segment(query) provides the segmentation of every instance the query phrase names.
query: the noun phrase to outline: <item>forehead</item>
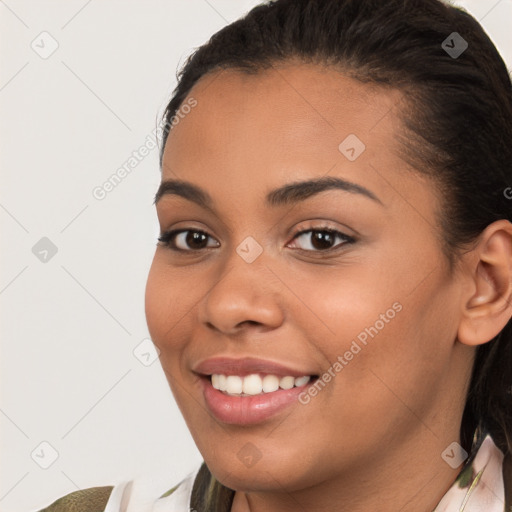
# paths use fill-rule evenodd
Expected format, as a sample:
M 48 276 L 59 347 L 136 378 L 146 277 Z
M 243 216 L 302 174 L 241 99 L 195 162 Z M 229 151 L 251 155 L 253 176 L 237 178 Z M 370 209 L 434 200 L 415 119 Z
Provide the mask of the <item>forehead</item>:
M 183 104 L 193 98 L 196 103 L 172 129 L 166 143 L 163 160 L 162 179 L 184 179 L 221 192 L 237 190 L 240 195 L 247 186 L 257 194 L 291 180 L 306 179 L 321 175 L 336 175 L 361 184 L 369 183 L 378 178 L 372 165 L 396 169 L 407 167 L 396 155 L 396 133 L 401 127 L 397 115 L 399 102 L 401 98 L 399 91 L 362 83 L 345 75 L 338 70 L 311 64 L 289 64 L 250 74 L 235 70 L 222 70 L 203 76 L 192 89 Z M 355 154 L 343 153 L 352 146 L 355 150 L 357 159 L 346 158 Z
M 309 122 L 324 123 L 332 129 L 343 128 L 339 122 L 343 120 L 352 124 L 353 129 L 369 130 L 390 108 L 400 100 L 400 94 L 397 90 L 359 81 L 345 74 L 337 68 L 292 61 L 253 73 L 232 69 L 218 70 L 204 76 L 196 83 L 188 95 L 199 99 L 199 110 L 204 114 L 206 110 L 225 116 L 256 108 L 260 115 L 253 118 L 253 122 L 262 121 L 266 124 L 278 115 L 282 120 L 298 120 L 307 118 Z
M 216 71 L 201 78 L 188 94 L 188 99 L 193 98 L 198 102 L 170 132 L 164 154 L 164 161 L 185 156 L 193 150 L 195 159 L 219 154 L 220 150 L 227 156 L 235 157 L 237 148 L 242 149 L 246 158 L 257 157 L 260 161 L 264 156 L 263 151 L 269 156 L 286 153 L 299 154 L 313 153 L 317 159 L 319 150 L 331 159 L 340 157 L 339 146 L 349 135 L 356 135 L 369 150 L 388 148 L 392 150 L 396 147 L 394 133 L 401 128 L 397 116 L 397 105 L 401 99 L 398 91 L 361 83 L 334 69 L 311 64 L 295 64 L 289 63 L 251 74 L 232 69 Z

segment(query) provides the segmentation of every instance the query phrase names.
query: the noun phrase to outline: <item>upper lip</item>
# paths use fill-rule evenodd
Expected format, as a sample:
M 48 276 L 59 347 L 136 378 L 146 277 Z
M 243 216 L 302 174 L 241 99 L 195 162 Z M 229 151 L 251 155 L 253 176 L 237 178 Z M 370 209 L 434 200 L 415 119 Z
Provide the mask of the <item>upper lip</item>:
M 312 375 L 312 372 L 291 368 L 276 362 L 250 357 L 243 358 L 213 357 L 205 360 L 195 366 L 193 370 L 199 374 L 207 375 L 218 374 L 243 376 L 258 373 L 270 374 L 280 376 L 289 376 L 298 377 Z

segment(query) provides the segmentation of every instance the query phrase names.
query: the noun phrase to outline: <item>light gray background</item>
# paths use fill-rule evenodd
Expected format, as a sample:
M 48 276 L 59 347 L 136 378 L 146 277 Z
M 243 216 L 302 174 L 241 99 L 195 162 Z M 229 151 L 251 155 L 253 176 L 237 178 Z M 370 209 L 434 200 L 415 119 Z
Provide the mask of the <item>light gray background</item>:
M 0 153 L 1 157 L 0 218 L 2 234 L 2 257 L 0 270 L 1 364 L 2 391 L 0 412 L 1 448 L 0 511 L 26 512 L 46 506 L 57 497 L 83 487 L 112 484 L 141 475 L 153 475 L 162 481 L 162 493 L 199 465 L 201 459 L 174 401 L 158 361 L 146 366 L 152 357 L 143 341 L 149 337 L 144 314 L 144 287 L 159 230 L 152 200 L 159 182 L 158 149 L 154 149 L 101 201 L 92 196 L 93 187 L 101 186 L 139 148 L 153 130 L 175 84 L 175 71 L 187 55 L 215 32 L 259 2 L 254 0 L 59 0 L 0 0 Z M 469 0 L 461 2 L 480 20 L 512 68 L 512 0 Z M 56 254 L 43 263 L 31 249 L 45 236 L 58 248 Z M 59 45 L 53 54 L 43 59 L 30 45 L 46 56 L 54 39 Z

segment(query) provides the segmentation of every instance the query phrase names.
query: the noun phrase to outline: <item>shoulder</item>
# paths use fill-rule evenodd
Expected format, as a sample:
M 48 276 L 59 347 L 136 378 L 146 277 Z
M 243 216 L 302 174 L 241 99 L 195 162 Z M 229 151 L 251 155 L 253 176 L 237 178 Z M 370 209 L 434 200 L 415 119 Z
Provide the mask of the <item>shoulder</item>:
M 113 486 L 105 486 L 101 487 L 92 487 L 76 491 L 59 498 L 47 507 L 37 512 L 102 512 L 104 511 L 113 489 Z
M 195 480 L 199 473 L 199 469 L 189 474 L 176 485 L 172 487 L 165 483 L 167 479 L 162 475 L 146 475 L 122 482 L 113 486 L 95 487 L 88 488 L 73 492 L 58 499 L 48 506 L 34 512 L 167 512 L 171 510 L 189 510 L 194 484 L 203 483 L 203 479 Z
M 170 510 L 194 510 L 191 507 L 191 502 L 192 490 L 199 474 L 199 467 L 198 469 L 183 479 L 176 485 L 161 494 L 155 502 L 153 510 L 155 512 L 164 512 Z

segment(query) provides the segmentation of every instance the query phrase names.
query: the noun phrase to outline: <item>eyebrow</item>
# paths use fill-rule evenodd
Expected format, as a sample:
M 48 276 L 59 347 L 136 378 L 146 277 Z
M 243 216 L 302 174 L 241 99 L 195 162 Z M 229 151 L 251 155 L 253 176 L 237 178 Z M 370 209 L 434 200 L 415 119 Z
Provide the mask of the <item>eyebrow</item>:
M 284 205 L 295 204 L 327 190 L 340 190 L 354 194 L 359 194 L 383 205 L 382 201 L 371 191 L 362 186 L 340 178 L 334 177 L 321 177 L 321 178 L 289 183 L 271 191 L 267 195 L 265 199 L 266 205 L 270 207 L 276 207 Z M 214 202 L 211 196 L 204 190 L 195 184 L 182 180 L 166 180 L 161 182 L 154 199 L 154 205 L 164 196 L 169 195 L 173 195 L 185 198 L 214 213 L 215 213 Z

